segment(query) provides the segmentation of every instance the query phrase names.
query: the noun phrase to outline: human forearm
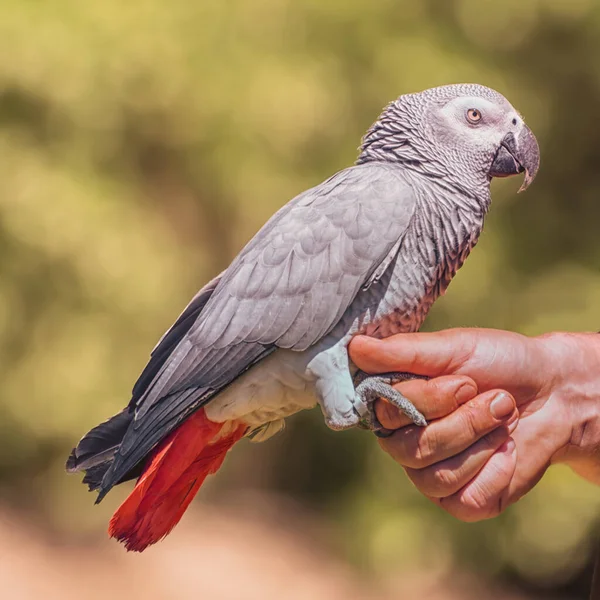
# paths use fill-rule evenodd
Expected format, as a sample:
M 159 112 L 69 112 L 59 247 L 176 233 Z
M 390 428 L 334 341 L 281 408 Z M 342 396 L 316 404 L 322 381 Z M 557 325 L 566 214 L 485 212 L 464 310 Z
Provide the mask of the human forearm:
M 546 357 L 546 364 L 553 367 L 548 379 L 548 389 L 547 394 L 565 409 L 565 417 L 570 426 L 570 435 L 566 444 L 558 450 L 552 458 L 553 463 L 566 463 L 581 476 L 600 485 L 600 335 L 589 333 L 552 333 L 538 337 L 543 346 Z

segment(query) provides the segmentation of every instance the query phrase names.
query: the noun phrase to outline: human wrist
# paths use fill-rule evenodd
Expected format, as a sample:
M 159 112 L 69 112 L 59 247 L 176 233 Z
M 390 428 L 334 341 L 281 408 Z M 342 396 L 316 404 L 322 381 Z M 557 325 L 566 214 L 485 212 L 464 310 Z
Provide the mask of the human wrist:
M 566 463 L 581 476 L 600 484 L 600 335 L 588 333 L 552 333 L 537 338 L 545 355 L 544 362 L 547 402 L 555 416 L 554 426 L 559 428 L 566 427 L 569 439 L 557 449 L 552 458 L 553 463 Z

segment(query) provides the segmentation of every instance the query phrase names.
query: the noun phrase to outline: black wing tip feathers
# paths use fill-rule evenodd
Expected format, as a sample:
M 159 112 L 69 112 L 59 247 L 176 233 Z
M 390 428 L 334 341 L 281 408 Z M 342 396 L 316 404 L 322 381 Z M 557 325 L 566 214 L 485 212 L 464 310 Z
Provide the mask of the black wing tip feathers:
M 65 466 L 65 470 L 69 473 L 74 473 L 79 471 L 78 463 L 78 459 L 76 453 L 76 448 L 73 448 L 66 462 Z
M 114 459 L 134 417 L 134 412 L 137 404 L 144 395 L 162 366 L 168 361 L 177 345 L 184 339 L 213 293 L 221 278 L 221 274 L 207 284 L 192 300 L 171 328 L 161 339 L 152 353 L 151 359 L 135 384 L 131 401 L 122 411 L 89 431 L 72 451 L 66 462 L 66 471 L 70 473 L 85 471 L 83 483 L 88 485 L 89 491 L 99 491 L 95 503 L 99 503 L 114 486 L 124 481 L 137 477 L 140 473 L 140 466 L 143 456 L 134 465 L 123 472 L 123 468 L 115 469 Z
M 99 464 L 86 467 L 81 464 L 81 461 L 76 452 L 76 448 L 74 448 L 68 458 L 65 467 L 67 473 L 77 473 L 83 471 L 85 472 L 82 483 L 88 486 L 88 491 L 98 491 L 99 493 L 94 503 L 97 504 L 103 499 L 113 486 L 113 483 L 103 487 L 102 482 L 105 475 L 112 465 L 112 459 Z
M 105 497 L 110 490 L 112 488 L 105 489 L 101 488 L 98 490 L 98 494 L 94 502 L 94 505 L 98 505 Z M 90 491 L 95 491 L 91 489 L 90 489 Z
M 111 465 L 111 461 L 107 461 L 98 465 L 88 468 L 82 482 L 88 485 L 89 491 L 95 491 L 100 490 L 104 476 L 110 467 Z
M 133 418 L 133 413 L 128 407 L 92 429 L 85 435 L 71 452 L 65 464 L 65 469 L 69 473 L 85 472 L 83 483 L 87 485 L 90 491 L 100 490 L 99 498 L 96 503 L 100 501 L 112 487 L 114 483 L 103 487 L 102 483 L 113 462 L 114 456 Z

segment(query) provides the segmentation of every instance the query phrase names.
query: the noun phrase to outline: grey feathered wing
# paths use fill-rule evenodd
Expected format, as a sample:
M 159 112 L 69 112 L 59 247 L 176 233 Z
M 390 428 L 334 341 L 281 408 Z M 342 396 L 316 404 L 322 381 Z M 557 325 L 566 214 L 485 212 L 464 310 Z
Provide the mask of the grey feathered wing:
M 301 351 L 313 345 L 335 326 L 359 291 L 381 275 L 396 253 L 414 211 L 415 201 L 412 192 L 394 166 L 383 163 L 372 163 L 349 168 L 338 173 L 320 185 L 296 197 L 276 213 L 247 245 L 222 275 L 196 320 L 177 343 L 170 331 L 164 338 L 173 349 L 167 358 L 160 343 L 154 351 L 161 364 L 150 362 L 145 371 L 153 376 L 137 383 L 132 401 L 135 406 L 135 415 L 114 458 L 114 462 L 103 478 L 98 501 L 149 453 L 154 446 L 187 417 L 254 364 L 279 347 Z

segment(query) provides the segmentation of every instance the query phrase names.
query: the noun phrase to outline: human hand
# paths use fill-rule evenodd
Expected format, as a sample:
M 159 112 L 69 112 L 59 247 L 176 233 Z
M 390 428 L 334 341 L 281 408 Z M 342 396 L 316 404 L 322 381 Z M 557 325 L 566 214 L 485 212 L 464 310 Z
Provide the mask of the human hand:
M 593 334 L 553 334 L 532 338 L 504 331 L 477 329 L 457 329 L 429 334 L 401 334 L 381 341 L 360 336 L 350 344 L 350 356 L 359 368 L 369 373 L 404 371 L 434 377 L 428 382 L 406 382 L 397 386 L 432 422 L 424 429 L 407 424 L 406 418 L 390 405 L 380 401 L 376 412 L 384 428 L 399 429 L 392 437 L 380 440 L 381 447 L 402 465 L 413 482 L 426 496 L 460 519 L 474 521 L 494 516 L 530 490 L 553 462 L 566 462 L 586 478 L 600 483 L 600 418 L 600 336 Z M 461 402 L 442 401 L 432 390 L 447 375 L 471 377 L 480 392 Z M 504 417 L 492 409 L 505 404 Z

